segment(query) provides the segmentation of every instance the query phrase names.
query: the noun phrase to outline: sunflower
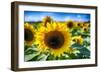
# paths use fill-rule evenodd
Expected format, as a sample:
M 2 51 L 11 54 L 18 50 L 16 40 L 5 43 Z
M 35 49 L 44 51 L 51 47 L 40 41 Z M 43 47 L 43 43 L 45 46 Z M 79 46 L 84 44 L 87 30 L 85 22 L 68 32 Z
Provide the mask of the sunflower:
M 80 36 L 76 36 L 72 38 L 73 42 L 74 42 L 81 45 L 83 44 L 83 38 Z
M 43 25 L 46 26 L 47 26 L 47 23 L 51 23 L 52 22 L 52 18 L 50 16 L 46 16 L 43 20 Z
M 87 32 L 88 31 L 88 27 L 83 27 L 82 30 L 82 32 Z
M 91 25 L 89 23 L 85 23 L 84 22 L 83 27 L 89 27 Z
M 77 27 L 82 28 L 83 27 L 83 23 L 81 22 L 77 22 Z
M 26 45 L 32 45 L 34 40 L 34 35 L 35 31 L 34 28 L 31 24 L 27 23 L 25 23 L 24 26 L 24 40 Z
M 76 27 L 76 23 L 74 21 L 70 20 L 66 22 L 67 28 L 71 29 L 75 27 Z
M 40 51 L 40 52 L 44 52 L 48 50 L 49 50 L 49 53 L 55 57 L 59 57 L 65 52 L 69 52 L 69 49 L 71 48 L 69 48 L 71 44 L 71 34 L 67 28 L 65 27 L 67 26 L 59 23 L 55 23 L 55 22 L 51 24 L 47 23 L 47 27 L 42 26 L 44 27 L 40 27 L 40 28 L 37 33 L 36 35 L 36 39 L 37 43 L 39 46 L 38 47 Z

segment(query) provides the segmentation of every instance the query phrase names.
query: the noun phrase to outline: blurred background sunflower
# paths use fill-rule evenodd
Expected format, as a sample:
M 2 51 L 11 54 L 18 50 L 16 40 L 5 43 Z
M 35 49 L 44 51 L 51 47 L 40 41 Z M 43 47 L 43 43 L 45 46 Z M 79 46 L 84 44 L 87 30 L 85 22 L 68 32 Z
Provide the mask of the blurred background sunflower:
M 72 38 L 73 42 L 74 42 L 78 44 L 83 45 L 83 38 L 80 36 L 75 36 Z
M 43 26 L 47 26 L 47 23 L 51 23 L 53 20 L 50 16 L 46 16 L 43 20 L 42 23 L 43 21 Z
M 82 30 L 82 32 L 88 32 L 89 28 L 87 27 L 83 27 Z
M 47 49 L 49 53 L 55 57 L 59 57 L 65 52 L 69 52 L 70 48 L 69 48 L 71 44 L 71 34 L 67 28 L 65 27 L 67 26 L 62 24 L 56 23 L 55 22 L 51 24 L 47 23 L 47 27 L 41 26 L 43 27 L 40 27 L 36 35 L 36 44 L 40 45 L 38 47 L 38 48 L 40 51 L 41 52 L 47 51 Z
M 29 23 L 25 23 L 24 26 L 24 37 L 25 45 L 28 45 L 29 46 L 33 44 L 35 38 L 34 35 L 35 31 L 34 27 L 30 24 Z
M 83 22 L 78 22 L 76 23 L 78 28 L 82 28 L 83 26 Z
M 83 27 L 89 27 L 91 25 L 89 23 L 85 23 L 84 22 Z
M 72 21 L 73 20 L 68 20 L 66 23 L 68 29 L 69 27 L 70 31 L 72 28 L 76 27 L 76 22 Z

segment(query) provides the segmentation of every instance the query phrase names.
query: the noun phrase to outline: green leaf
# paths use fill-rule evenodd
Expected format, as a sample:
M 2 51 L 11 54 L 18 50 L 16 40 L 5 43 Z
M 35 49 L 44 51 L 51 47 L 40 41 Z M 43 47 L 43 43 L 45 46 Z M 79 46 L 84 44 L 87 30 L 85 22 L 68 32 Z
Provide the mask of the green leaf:
M 84 47 L 85 46 L 75 43 L 71 45 L 71 48 L 77 49 L 78 47 L 80 49 Z
M 77 54 L 78 58 L 90 58 L 90 50 L 89 50 L 85 47 L 81 49 L 77 49 L 81 52 Z
M 87 47 L 88 46 L 90 46 L 90 42 L 84 41 L 83 45 Z
M 27 61 L 39 61 L 37 59 L 40 54 L 39 52 L 38 54 L 29 60 Z
M 28 61 L 37 56 L 39 53 L 32 53 L 34 54 L 25 55 L 24 59 L 26 60 L 24 61 Z
M 80 33 L 80 34 L 83 38 L 90 37 L 90 33 Z
M 32 54 L 38 52 L 32 48 L 27 48 L 29 49 L 25 50 L 24 54 L 27 55 Z
M 48 55 L 42 54 L 40 54 L 37 58 L 38 61 L 46 61 Z
M 31 47 L 26 45 L 24 47 L 24 51 L 28 49 L 29 48 Z
M 90 55 L 90 50 L 89 50 L 85 47 L 81 49 L 78 50 L 80 50 L 80 54 L 81 52 L 84 56 L 89 57 Z
M 55 60 L 56 59 L 53 55 L 49 55 L 47 58 L 47 60 Z
M 70 47 L 74 47 L 72 48 L 79 50 L 80 53 L 77 53 L 77 58 L 81 59 L 82 58 L 90 58 L 90 50 L 82 45 L 76 44 L 74 44 Z
M 74 55 L 76 54 L 70 53 L 72 54 L 68 54 L 68 56 L 72 59 L 76 59 L 78 57 Z
M 76 36 L 80 33 L 78 32 L 79 30 L 75 28 L 74 30 L 73 28 L 72 32 L 71 30 L 72 36 Z

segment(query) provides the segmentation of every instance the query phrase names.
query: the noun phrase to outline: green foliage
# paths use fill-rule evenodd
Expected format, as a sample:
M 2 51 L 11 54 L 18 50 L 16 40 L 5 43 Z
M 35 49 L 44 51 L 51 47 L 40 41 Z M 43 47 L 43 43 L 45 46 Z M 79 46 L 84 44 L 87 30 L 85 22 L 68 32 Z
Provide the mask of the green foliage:
M 77 53 L 77 58 L 80 59 L 85 58 L 89 58 L 90 56 L 90 50 L 86 48 L 88 47 L 84 47 L 84 45 L 74 44 L 73 44 L 72 47 L 74 47 L 77 51 L 78 49 L 80 53 Z

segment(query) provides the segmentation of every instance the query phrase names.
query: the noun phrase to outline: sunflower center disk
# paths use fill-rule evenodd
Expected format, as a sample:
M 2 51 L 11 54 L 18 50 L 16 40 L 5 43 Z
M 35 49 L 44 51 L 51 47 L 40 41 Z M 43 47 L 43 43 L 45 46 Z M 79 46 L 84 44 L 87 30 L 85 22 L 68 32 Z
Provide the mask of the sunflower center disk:
M 69 28 L 72 28 L 73 27 L 73 23 L 71 22 L 70 22 L 67 24 Z
M 80 23 L 78 23 L 78 26 L 80 26 Z
M 25 29 L 24 32 L 24 37 L 25 41 L 29 41 L 33 40 L 34 36 L 34 35 L 31 30 L 27 29 Z
M 49 47 L 55 49 L 61 48 L 63 46 L 64 42 L 64 37 L 62 33 L 58 31 L 52 31 L 48 32 L 45 36 L 45 38 L 44 41 L 45 39 L 45 44 Z

